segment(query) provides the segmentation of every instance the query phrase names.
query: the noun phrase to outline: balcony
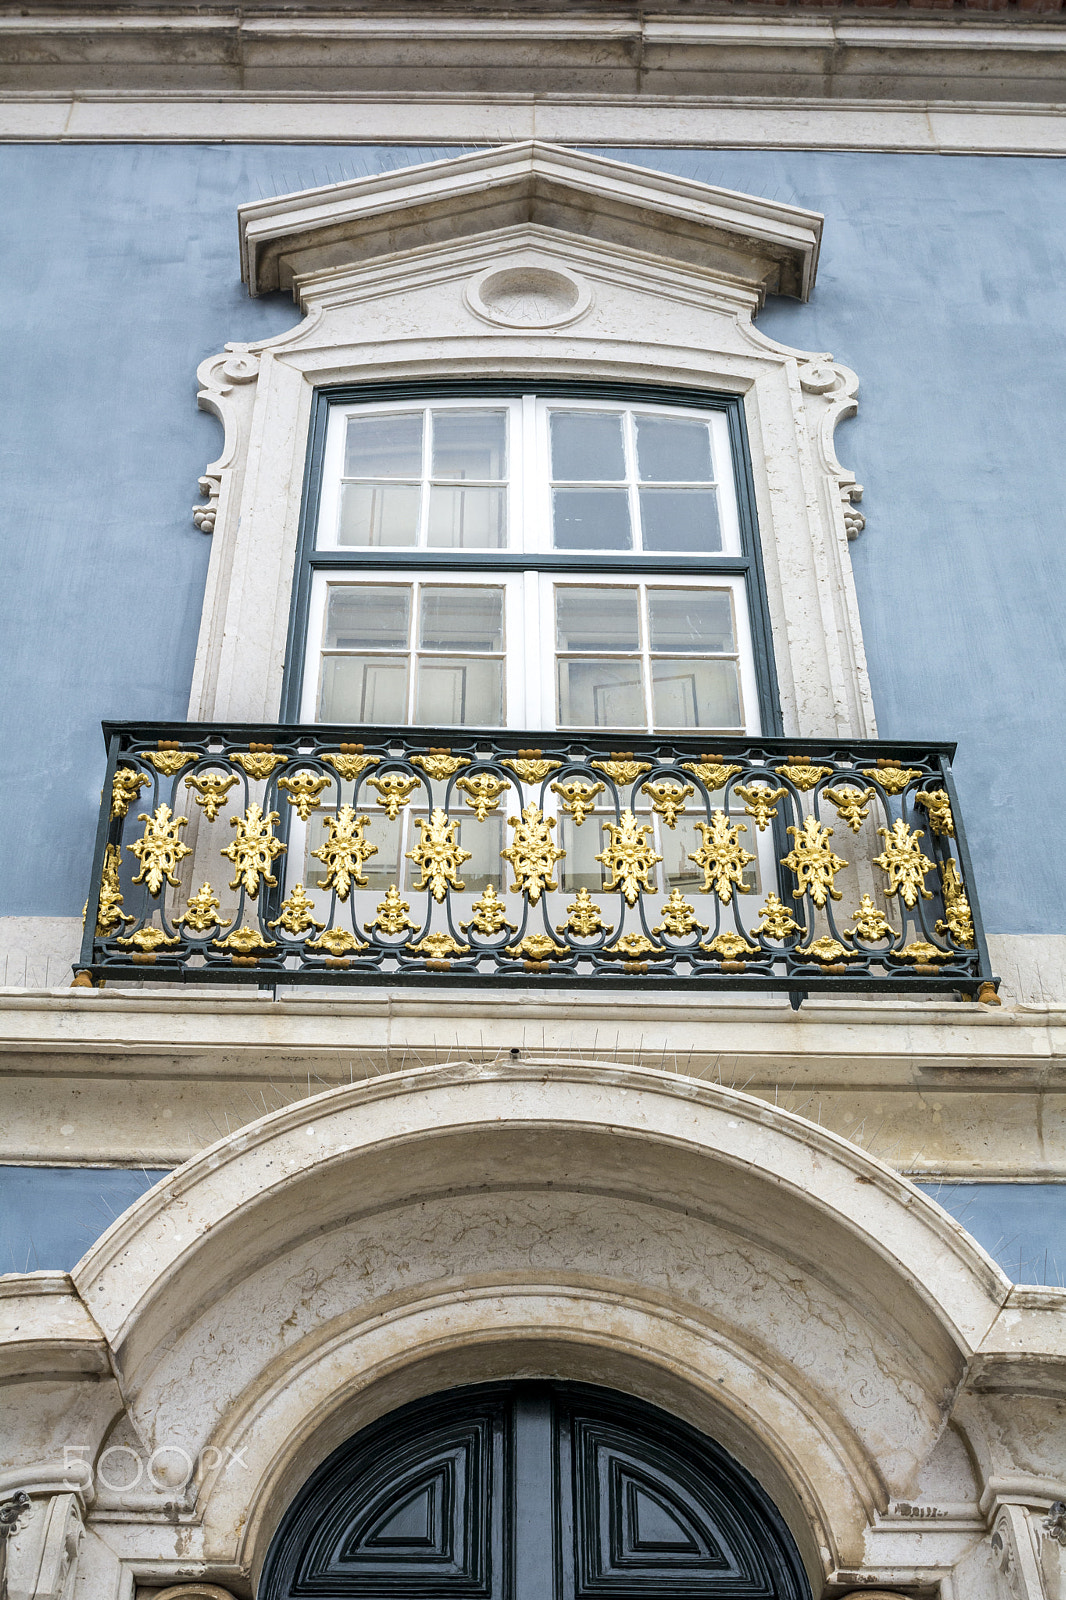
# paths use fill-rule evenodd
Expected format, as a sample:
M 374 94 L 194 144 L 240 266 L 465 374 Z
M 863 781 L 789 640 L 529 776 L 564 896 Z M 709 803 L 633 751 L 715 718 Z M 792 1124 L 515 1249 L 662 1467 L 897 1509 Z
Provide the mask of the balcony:
M 994 999 L 994 987 L 950 767 L 953 745 L 835 740 L 714 739 L 662 736 L 615 736 L 334 727 L 107 723 L 108 763 L 77 983 L 105 981 L 283 984 L 646 986 L 790 992 L 945 992 Z

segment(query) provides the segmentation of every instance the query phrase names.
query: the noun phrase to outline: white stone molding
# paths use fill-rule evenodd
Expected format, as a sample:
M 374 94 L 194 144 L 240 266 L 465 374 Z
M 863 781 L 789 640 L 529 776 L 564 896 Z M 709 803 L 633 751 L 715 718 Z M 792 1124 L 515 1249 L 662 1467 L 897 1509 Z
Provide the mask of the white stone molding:
M 152 1600 L 234 1600 L 231 1591 L 210 1583 L 183 1583 L 152 1592 Z
M 6 1600 L 69 1600 L 73 1593 L 78 1553 L 83 1527 L 78 1498 L 73 1492 L 34 1499 L 15 1531 L 7 1540 Z
M 1002 1578 L 1005 1595 L 1011 1600 L 1048 1600 L 1040 1568 L 1039 1554 L 1034 1541 L 1031 1518 L 1023 1506 L 1009 1503 L 1001 1506 L 993 1523 L 991 1542 L 996 1567 Z
M 228 433 L 223 455 L 207 471 L 219 478 L 214 541 L 189 714 L 192 719 L 270 721 L 278 716 L 312 391 L 343 381 L 492 376 L 535 384 L 538 375 L 692 387 L 744 396 L 785 733 L 795 736 L 871 736 L 876 734 L 850 564 L 845 506 L 861 491 L 833 453 L 833 428 L 855 409 L 856 378 L 827 355 L 796 351 L 764 337 L 752 324 L 765 290 L 777 283 L 806 294 L 813 280 L 821 219 L 809 213 L 555 148 L 525 144 L 241 208 L 245 269 L 254 288 L 290 281 L 306 318 L 288 333 L 238 351 L 244 383 L 227 368 L 228 352 L 201 367 L 201 402 L 222 416 Z M 559 323 L 519 326 L 486 320 L 476 302 L 488 274 L 540 274 L 577 285 L 578 299 Z M 516 221 L 521 210 L 534 209 L 541 221 Z

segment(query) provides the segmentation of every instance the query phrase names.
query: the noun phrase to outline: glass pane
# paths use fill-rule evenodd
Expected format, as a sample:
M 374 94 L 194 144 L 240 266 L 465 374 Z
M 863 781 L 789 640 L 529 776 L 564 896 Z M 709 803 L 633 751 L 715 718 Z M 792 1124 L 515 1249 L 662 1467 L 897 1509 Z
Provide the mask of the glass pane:
M 503 646 L 503 589 L 486 587 L 451 586 L 424 586 L 421 593 L 421 618 L 420 641 L 421 649 L 461 651 L 501 651 Z
M 332 649 L 406 649 L 409 642 L 410 588 L 406 586 L 364 585 L 331 585 L 329 589 L 324 648 Z
M 601 588 L 556 586 L 556 647 L 562 651 L 636 651 L 640 642 L 638 592 L 631 588 Z
M 468 410 L 433 412 L 432 478 L 496 480 L 507 477 L 506 434 L 507 414 L 503 411 Z
M 416 722 L 428 725 L 461 725 L 502 726 L 504 711 L 503 684 L 503 663 L 501 659 L 469 658 L 421 657 L 418 662 L 416 693 Z
M 639 495 L 644 550 L 652 551 L 718 552 L 723 548 L 715 489 L 656 489 L 640 488 Z
M 601 830 L 602 816 L 591 815 L 577 828 L 571 818 L 561 818 L 560 844 L 567 854 L 557 865 L 560 889 L 563 894 L 570 895 L 583 888 L 598 896 L 604 885 L 603 865 L 595 860 L 596 854 L 603 851 L 605 836 Z M 618 905 L 613 895 L 599 904 L 605 923 L 617 923 L 617 917 L 610 914 Z
M 626 477 L 624 445 L 621 414 L 613 413 L 551 411 L 550 418 L 552 477 L 554 481 L 624 481 Z
M 423 417 L 421 412 L 349 417 L 346 438 L 344 477 L 420 478 L 422 473 L 422 439 Z
M 709 426 L 705 422 L 638 415 L 636 419 L 637 451 L 639 477 L 646 482 L 708 482 L 712 480 L 712 471 Z
M 554 489 L 553 494 L 554 547 L 562 549 L 630 549 L 632 545 L 628 492 L 624 489 L 593 490 L 579 489 Z
M 507 544 L 506 521 L 506 490 L 502 488 L 453 488 L 434 485 L 430 492 L 428 544 L 432 547 L 469 548 L 501 548 Z
M 639 660 L 631 661 L 579 659 L 558 661 L 558 722 L 560 727 L 644 727 L 646 722 L 642 684 L 642 668 Z
M 650 646 L 653 651 L 686 651 L 731 652 L 735 648 L 734 641 L 731 594 L 728 589 L 648 589 Z
M 736 663 L 730 660 L 673 659 L 652 661 L 652 674 L 654 723 L 657 728 L 737 728 L 741 724 L 740 702 Z
M 371 723 L 402 724 L 407 721 L 407 659 L 402 657 L 374 656 L 336 656 L 323 659 L 318 715 L 321 721 L 350 724 Z
M 337 543 L 344 546 L 410 546 L 416 542 L 421 492 L 418 485 L 346 483 L 342 485 Z

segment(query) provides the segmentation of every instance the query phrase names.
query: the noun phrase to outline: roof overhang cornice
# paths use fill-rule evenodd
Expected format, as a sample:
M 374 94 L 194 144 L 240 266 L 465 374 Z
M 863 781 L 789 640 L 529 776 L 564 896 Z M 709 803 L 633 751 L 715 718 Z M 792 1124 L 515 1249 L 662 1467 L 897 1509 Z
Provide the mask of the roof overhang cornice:
M 739 282 L 759 294 L 780 293 L 807 300 L 814 284 L 823 219 L 818 213 L 538 141 L 532 140 L 244 205 L 239 210 L 242 275 L 253 295 L 280 289 L 294 289 L 311 274 L 359 264 L 418 248 L 461 241 L 525 224 L 566 235 L 618 245 L 669 261 L 688 263 Z

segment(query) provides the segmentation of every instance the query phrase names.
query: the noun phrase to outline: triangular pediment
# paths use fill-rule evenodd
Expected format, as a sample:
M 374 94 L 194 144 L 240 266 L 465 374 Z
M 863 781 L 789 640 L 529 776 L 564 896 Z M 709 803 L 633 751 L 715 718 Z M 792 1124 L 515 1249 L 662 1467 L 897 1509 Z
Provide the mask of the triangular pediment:
M 253 295 L 298 287 L 310 274 L 358 265 L 421 248 L 457 243 L 529 225 L 563 238 L 591 240 L 698 267 L 749 287 L 762 299 L 768 292 L 808 299 L 814 280 L 823 219 L 817 213 L 539 141 L 528 141 L 249 204 L 239 209 L 243 277 Z

